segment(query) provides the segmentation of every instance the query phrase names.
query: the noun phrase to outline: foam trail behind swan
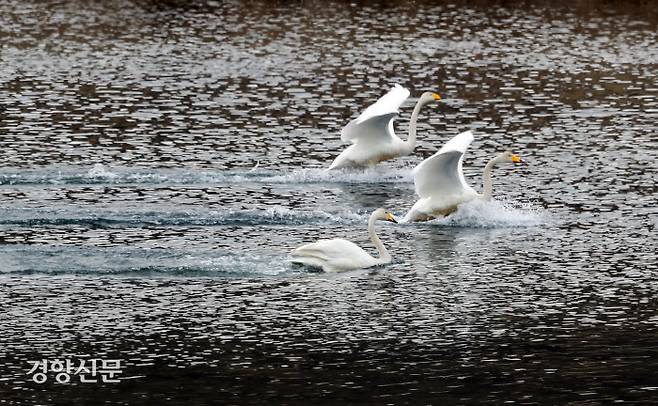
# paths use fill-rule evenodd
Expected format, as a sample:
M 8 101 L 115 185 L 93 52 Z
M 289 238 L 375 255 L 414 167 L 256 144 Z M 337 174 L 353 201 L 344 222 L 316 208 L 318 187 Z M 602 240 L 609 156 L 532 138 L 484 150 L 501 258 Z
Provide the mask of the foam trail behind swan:
M 0 185 L 28 185 L 45 184 L 56 185 L 97 184 L 152 184 L 156 185 L 171 184 L 213 184 L 259 183 L 286 184 L 315 183 L 411 183 L 411 168 L 378 167 L 361 170 L 336 170 L 330 172 L 323 168 L 305 168 L 288 171 L 263 169 L 256 166 L 249 170 L 225 170 L 219 171 L 207 170 L 151 168 L 108 167 L 101 164 L 97 164 L 92 167 L 77 167 L 73 166 L 48 168 L 28 169 L 13 168 L 0 171 Z

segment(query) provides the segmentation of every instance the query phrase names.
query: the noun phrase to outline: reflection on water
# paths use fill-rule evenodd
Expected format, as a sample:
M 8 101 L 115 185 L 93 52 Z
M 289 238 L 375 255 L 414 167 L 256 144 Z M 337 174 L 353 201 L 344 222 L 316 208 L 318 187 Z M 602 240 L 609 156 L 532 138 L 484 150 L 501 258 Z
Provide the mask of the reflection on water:
M 122 404 L 139 398 L 201 403 L 520 403 L 657 402 L 658 273 L 655 238 L 658 110 L 656 12 L 652 4 L 575 2 L 571 4 L 484 2 L 306 2 L 302 5 L 262 1 L 249 3 L 107 2 L 10 2 L 0 4 L 1 65 L 0 70 L 0 305 L 6 317 L 0 317 L 0 398 L 13 402 L 86 403 L 99 399 Z M 463 163 L 467 181 L 479 190 L 483 165 L 499 150 L 510 147 L 528 162 L 524 167 L 495 169 L 493 203 L 466 205 L 452 218 L 422 224 L 378 225 L 378 233 L 395 258 L 390 266 L 340 274 L 313 274 L 288 263 L 288 252 L 296 246 L 320 238 L 345 237 L 373 251 L 364 226 L 371 210 L 382 205 L 402 217 L 415 200 L 410 169 L 452 136 L 470 127 L 477 136 Z M 426 90 L 439 91 L 445 102 L 422 113 L 416 154 L 362 172 L 324 170 L 341 149 L 339 129 L 394 83 L 404 84 L 416 95 Z M 125 360 L 123 382 L 115 385 L 37 385 L 29 380 L 27 360 L 84 356 Z M 403 105 L 396 132 L 405 134 L 413 101 Z

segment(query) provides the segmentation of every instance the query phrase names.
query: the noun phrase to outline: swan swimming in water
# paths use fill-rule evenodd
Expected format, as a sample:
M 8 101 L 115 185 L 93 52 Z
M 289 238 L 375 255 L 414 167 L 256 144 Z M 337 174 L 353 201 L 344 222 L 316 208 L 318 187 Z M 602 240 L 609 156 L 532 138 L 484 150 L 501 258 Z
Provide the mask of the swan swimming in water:
M 426 221 L 434 218 L 446 216 L 457 210 L 458 205 L 476 198 L 491 200 L 492 196 L 492 171 L 494 166 L 500 163 L 510 163 L 519 164 L 523 161 L 510 151 L 505 151 L 490 160 L 485 167 L 483 175 L 483 193 L 479 194 L 466 183 L 462 170 L 463 155 L 474 138 L 471 131 L 466 131 L 452 138 L 436 153 L 423 161 L 413 169 L 415 189 L 420 198 L 408 212 L 401 222 L 420 221 Z
M 321 268 L 326 272 L 351 270 L 366 268 L 391 262 L 392 258 L 375 232 L 374 227 L 376 220 L 383 220 L 397 223 L 393 215 L 382 208 L 378 208 L 371 215 L 368 222 L 368 233 L 379 254 L 378 258 L 373 257 L 351 241 L 339 238 L 333 239 L 325 239 L 312 243 L 301 246 L 292 251 L 291 255 L 293 256 L 292 262 L 309 266 Z
M 416 124 L 419 113 L 422 107 L 427 104 L 441 99 L 438 94 L 430 92 L 423 93 L 417 102 L 412 114 L 409 126 L 409 132 L 406 142 L 394 134 L 393 122 L 398 113 L 399 108 L 409 96 L 410 92 L 405 88 L 396 84 L 391 90 L 366 109 L 359 117 L 353 120 L 341 130 L 341 141 L 353 143 L 334 159 L 329 169 L 336 169 L 350 167 L 363 167 L 374 166 L 379 162 L 411 154 L 415 146 L 416 140 Z

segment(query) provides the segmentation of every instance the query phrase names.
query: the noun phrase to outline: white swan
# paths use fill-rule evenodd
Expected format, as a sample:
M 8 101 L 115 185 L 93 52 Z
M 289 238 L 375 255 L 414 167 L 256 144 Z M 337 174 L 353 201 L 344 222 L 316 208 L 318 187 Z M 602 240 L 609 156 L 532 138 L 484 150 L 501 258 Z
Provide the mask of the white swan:
M 374 230 L 374 225 L 376 220 L 384 220 L 397 223 L 392 214 L 383 208 L 379 208 L 371 214 L 368 223 L 368 233 L 379 254 L 379 258 L 374 258 L 357 245 L 349 241 L 342 239 L 325 239 L 299 247 L 292 251 L 291 255 L 293 256 L 292 262 L 309 266 L 321 268 L 326 272 L 339 271 L 366 268 L 391 262 L 392 258 L 377 235 Z
M 396 84 L 391 90 L 366 109 L 359 117 L 353 120 L 341 130 L 341 140 L 345 142 L 352 141 L 351 145 L 335 158 L 328 169 L 336 169 L 348 167 L 363 167 L 372 166 L 382 161 L 392 159 L 399 156 L 409 155 L 414 150 L 416 139 L 416 124 L 419 113 L 423 106 L 433 101 L 439 101 L 440 97 L 437 93 L 427 92 L 423 93 L 416 104 L 412 114 L 409 126 L 409 132 L 406 142 L 394 134 L 393 122 L 398 113 L 398 109 L 409 96 L 410 92 L 405 88 Z
M 474 138 L 471 131 L 466 131 L 454 137 L 443 146 L 439 151 L 416 166 L 413 171 L 416 192 L 420 198 L 405 216 L 402 222 L 419 221 L 426 221 L 438 217 L 446 216 L 455 211 L 458 205 L 476 198 L 487 200 L 492 199 L 492 181 L 491 176 L 494 165 L 501 163 L 522 163 L 521 159 L 510 151 L 505 151 L 489 161 L 485 167 L 483 175 L 483 193 L 479 194 L 466 183 L 462 170 L 463 155 Z

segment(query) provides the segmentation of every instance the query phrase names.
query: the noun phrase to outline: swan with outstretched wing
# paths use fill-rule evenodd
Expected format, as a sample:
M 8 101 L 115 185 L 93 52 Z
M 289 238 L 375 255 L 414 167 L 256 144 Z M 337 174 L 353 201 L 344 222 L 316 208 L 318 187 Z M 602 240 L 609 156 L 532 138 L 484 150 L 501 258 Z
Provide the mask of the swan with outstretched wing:
M 494 166 L 500 163 L 522 163 L 521 159 L 510 151 L 505 151 L 489 161 L 485 167 L 483 175 L 483 193 L 479 194 L 472 187 L 467 184 L 462 171 L 463 156 L 474 138 L 472 131 L 466 131 L 452 138 L 436 153 L 423 161 L 413 169 L 413 173 L 416 193 L 420 198 L 409 211 L 401 222 L 424 221 L 446 216 L 457 210 L 458 205 L 476 198 L 488 200 L 492 199 L 492 171 Z
M 391 90 L 366 109 L 359 117 L 353 120 L 341 130 L 341 141 L 353 143 L 334 159 L 329 169 L 335 169 L 353 167 L 366 167 L 375 165 L 379 162 L 410 154 L 414 149 L 416 141 L 416 124 L 418 116 L 422 107 L 431 102 L 440 100 L 440 96 L 436 93 L 428 92 L 423 93 L 417 102 L 412 114 L 409 126 L 409 134 L 405 142 L 394 134 L 394 119 L 398 116 L 400 107 L 410 95 L 409 90 L 396 84 Z

